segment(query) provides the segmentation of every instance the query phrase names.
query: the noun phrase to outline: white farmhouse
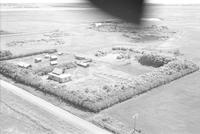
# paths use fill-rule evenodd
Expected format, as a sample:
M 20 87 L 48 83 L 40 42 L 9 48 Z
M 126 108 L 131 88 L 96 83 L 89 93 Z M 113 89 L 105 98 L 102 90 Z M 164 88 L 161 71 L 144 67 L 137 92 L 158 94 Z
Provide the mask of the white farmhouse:
M 64 74 L 64 73 L 63 69 L 61 69 L 55 68 L 52 72 L 47 75 L 49 75 L 48 78 L 52 80 L 56 81 L 60 83 L 64 83 L 72 80 L 71 77 L 71 75 L 69 74 Z

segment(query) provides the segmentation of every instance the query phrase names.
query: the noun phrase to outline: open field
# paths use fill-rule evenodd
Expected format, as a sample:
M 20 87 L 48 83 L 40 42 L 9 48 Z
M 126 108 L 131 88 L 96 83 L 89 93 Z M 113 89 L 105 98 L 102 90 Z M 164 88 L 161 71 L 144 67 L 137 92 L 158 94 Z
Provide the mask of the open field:
M 198 81 L 200 80 L 199 71 L 183 78 L 179 78 L 198 69 L 196 65 L 200 66 L 199 45 L 199 6 L 189 7 L 191 6 L 155 6 L 155 11 L 146 15 L 151 18 L 158 18 L 159 21 L 148 21 L 145 29 L 134 30 L 134 28 L 129 31 L 129 25 L 120 22 L 116 24 L 118 20 L 106 15 L 100 13 L 95 9 L 67 11 L 33 11 L 1 12 L 1 50 L 8 50 L 15 55 L 29 53 L 35 51 L 42 51 L 48 49 L 57 49 L 58 52 L 63 52 L 64 54 L 60 56 L 55 53 L 58 57 L 58 66 L 50 66 L 50 61 L 42 55 L 33 56 L 9 60 L 7 62 L 15 65 L 21 61 L 32 64 L 31 72 L 32 70 L 34 75 L 27 75 L 40 80 L 44 80 L 39 89 L 45 93 L 39 93 L 39 90 L 35 91 L 33 87 L 37 88 L 37 83 L 32 83 L 31 87 L 22 86 L 31 92 L 43 98 L 47 98 L 56 92 L 56 97 L 52 102 L 60 103 L 56 98 L 63 99 L 67 106 L 60 106 L 73 113 L 87 119 L 95 114 L 86 109 L 97 112 L 101 110 L 100 114 L 102 113 L 110 116 L 122 122 L 126 125 L 132 128 L 132 121 L 131 116 L 138 111 L 141 116 L 138 126 L 144 133 L 173 133 L 177 134 L 185 132 L 187 134 L 192 133 L 197 134 L 199 123 L 198 114 L 200 111 L 198 107 L 200 86 Z M 88 68 L 84 68 L 79 66 L 69 69 L 65 69 L 65 73 L 72 74 L 72 81 L 61 84 L 48 79 L 48 73 L 52 71 L 54 67 L 66 68 L 67 63 L 77 61 L 74 57 L 75 53 L 83 54 L 93 59 Z M 151 61 L 151 57 L 143 55 L 118 51 L 112 51 L 112 48 L 117 46 L 130 46 L 136 49 L 142 48 L 145 52 L 150 51 L 154 53 L 163 53 L 178 59 L 188 59 L 187 61 L 179 62 L 168 61 L 163 63 L 159 63 L 160 56 L 148 64 L 146 58 Z M 134 87 L 134 79 L 138 79 L 142 81 L 137 83 L 142 87 L 132 90 L 129 86 Z M 104 22 L 110 22 L 103 27 L 97 29 L 91 26 Z M 52 84 L 47 89 L 43 84 L 48 82 L 59 87 L 59 90 L 55 88 L 51 90 Z M 20 71 L 26 76 L 27 71 L 20 70 L 16 67 L 16 73 L 13 72 L 13 76 L 17 76 Z M 104 56 L 94 56 L 99 51 L 103 51 L 109 50 Z M 42 62 L 34 63 L 34 59 L 42 57 Z M 136 96 L 158 86 L 160 86 L 151 91 L 139 96 Z M 117 85 L 120 88 L 109 88 Z M 34 73 L 40 71 L 35 78 Z M 160 83 L 156 83 L 157 75 Z M 157 74 L 151 77 L 153 72 Z M 26 80 L 22 77 L 21 82 Z M 144 87 L 141 83 L 145 81 Z M 126 93 L 120 90 L 125 89 Z M 46 94 L 47 90 L 51 95 Z M 110 100 L 111 95 L 114 99 Z M 160 85 L 170 83 L 164 86 Z M 81 110 L 81 107 L 87 108 Z M 129 80 L 133 80 L 131 84 Z M 127 91 L 135 91 L 130 93 Z M 174 77 L 167 77 L 171 75 Z M 118 82 L 123 81 L 123 83 Z

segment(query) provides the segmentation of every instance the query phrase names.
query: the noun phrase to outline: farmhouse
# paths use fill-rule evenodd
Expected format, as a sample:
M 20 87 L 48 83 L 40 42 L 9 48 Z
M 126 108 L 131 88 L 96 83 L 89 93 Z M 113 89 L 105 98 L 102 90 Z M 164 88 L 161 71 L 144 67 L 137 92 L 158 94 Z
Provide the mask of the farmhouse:
M 64 74 L 64 70 L 62 69 L 56 68 L 50 73 L 49 74 L 48 78 L 52 80 L 56 81 L 60 83 L 62 83 L 66 82 L 71 81 L 71 75 L 69 74 Z

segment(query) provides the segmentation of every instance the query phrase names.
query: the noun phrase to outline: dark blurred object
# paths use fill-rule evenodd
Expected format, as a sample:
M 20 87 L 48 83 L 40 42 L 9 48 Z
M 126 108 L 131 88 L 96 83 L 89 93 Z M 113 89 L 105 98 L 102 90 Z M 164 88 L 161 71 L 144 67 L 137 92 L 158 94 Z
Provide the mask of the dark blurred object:
M 101 9 L 107 13 L 111 15 L 115 16 L 126 21 L 131 22 L 138 24 L 140 23 L 140 20 L 143 15 L 144 11 L 144 0 L 88 0 L 97 7 Z

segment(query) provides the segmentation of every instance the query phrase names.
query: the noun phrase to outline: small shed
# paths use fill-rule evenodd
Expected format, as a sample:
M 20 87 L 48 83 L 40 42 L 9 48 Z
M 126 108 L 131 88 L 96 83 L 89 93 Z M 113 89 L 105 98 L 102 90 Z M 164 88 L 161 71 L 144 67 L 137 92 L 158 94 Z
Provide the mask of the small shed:
M 80 55 L 76 54 L 74 55 L 75 59 L 79 60 L 83 60 L 88 59 L 83 55 L 82 55 L 78 54 Z
M 21 62 L 17 63 L 18 66 L 22 68 L 30 68 L 31 66 L 31 64 L 23 62 Z
M 34 61 L 36 63 L 43 61 L 42 60 L 42 58 L 35 58 Z
M 51 55 L 50 57 L 50 61 L 54 61 L 57 60 L 57 56 L 55 55 Z
M 95 27 L 97 27 L 97 28 L 103 25 L 101 24 L 103 23 L 95 23 Z
M 58 52 L 58 55 L 63 55 L 63 53 L 62 52 Z
M 89 63 L 78 61 L 76 61 L 76 64 L 79 66 L 84 67 L 86 67 L 84 68 L 89 67 Z
M 92 62 L 92 59 L 90 58 L 83 60 L 83 62 L 88 63 L 88 62 Z
M 51 57 L 50 56 L 49 54 L 45 54 L 44 56 L 46 59 Z
M 59 63 L 56 61 L 52 61 L 51 60 L 50 65 L 57 65 Z

